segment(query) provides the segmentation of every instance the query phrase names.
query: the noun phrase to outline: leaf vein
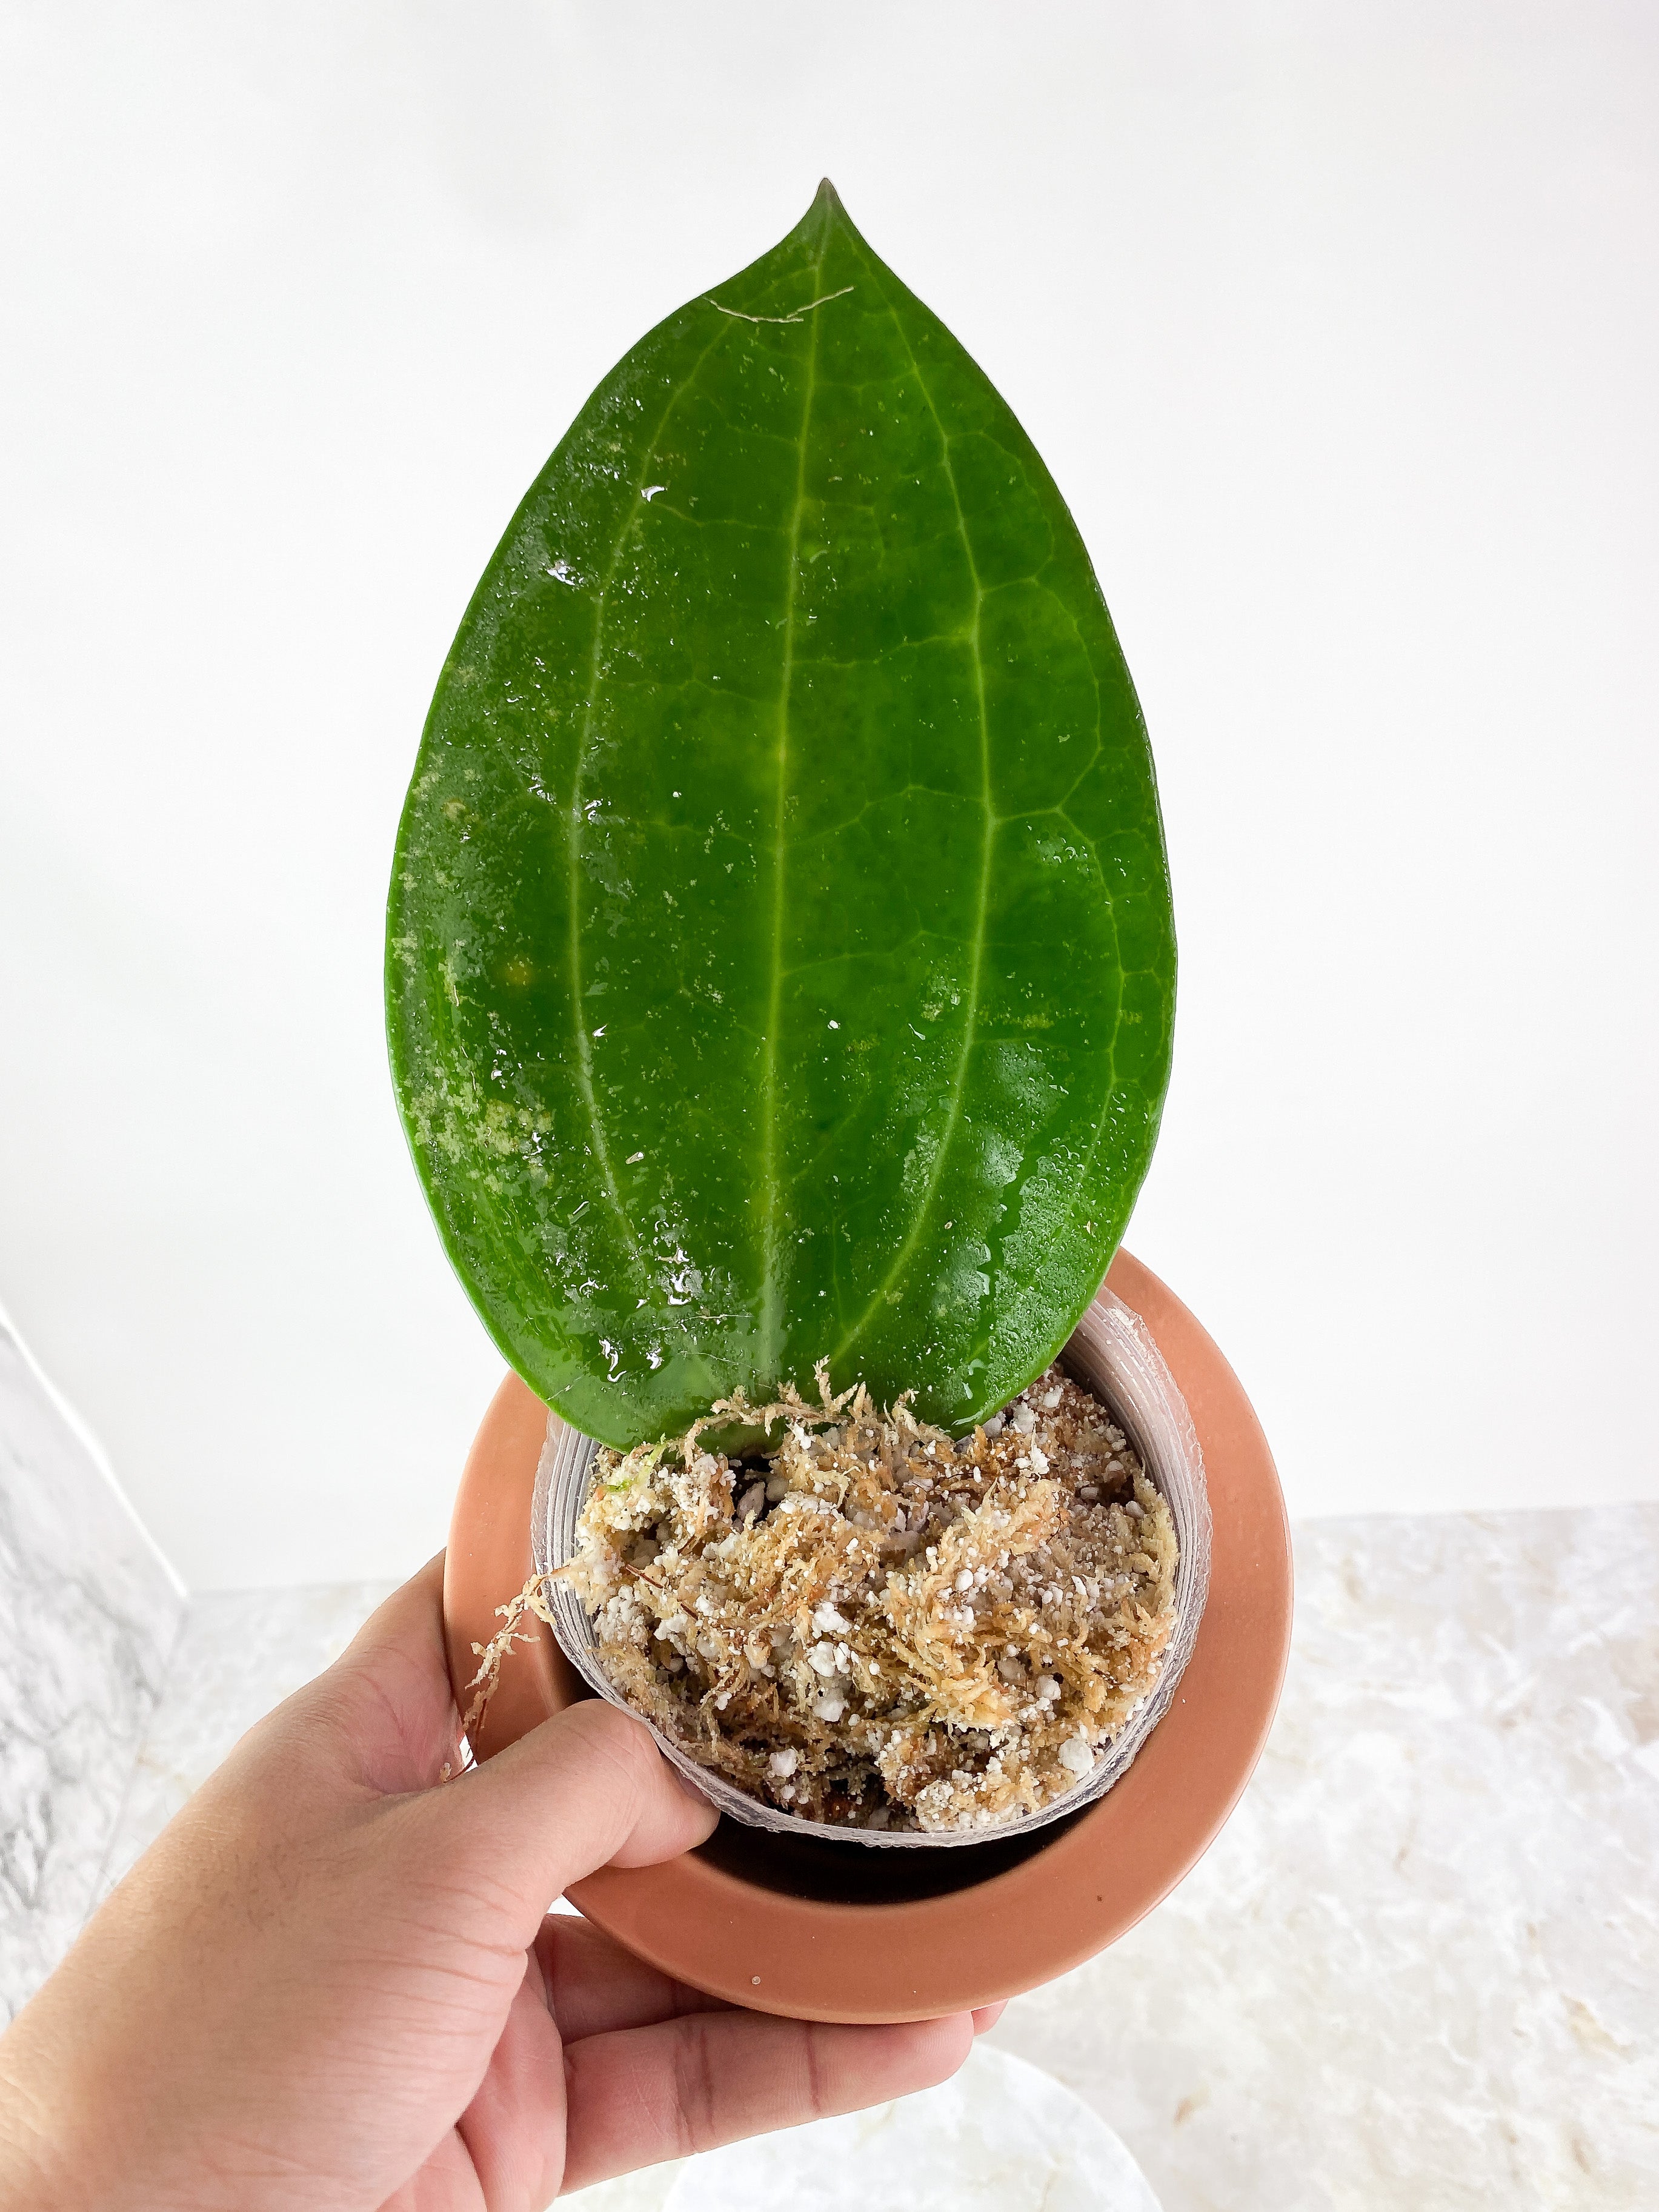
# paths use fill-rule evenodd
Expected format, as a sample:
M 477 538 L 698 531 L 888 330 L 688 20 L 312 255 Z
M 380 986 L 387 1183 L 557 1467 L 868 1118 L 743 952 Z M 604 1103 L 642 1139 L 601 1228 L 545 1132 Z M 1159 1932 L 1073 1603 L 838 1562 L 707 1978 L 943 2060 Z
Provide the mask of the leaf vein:
M 889 301 L 889 313 L 908 356 L 915 377 L 939 435 L 944 467 L 974 588 L 974 611 L 969 635 L 974 673 L 979 728 L 983 817 L 975 924 L 970 948 L 966 1008 L 945 1126 L 928 1166 L 926 1181 L 908 1232 L 861 1315 L 836 1347 L 833 1361 L 841 1362 L 870 1323 L 909 1265 L 937 1194 L 945 1162 L 962 1122 L 963 1103 L 978 1030 L 991 872 L 997 825 L 992 788 L 989 730 L 981 634 L 981 616 L 986 598 L 951 456 L 950 439 L 902 321 Z
M 578 739 L 567 819 L 568 923 L 573 1036 L 575 1047 L 578 1090 L 583 1102 L 606 1200 L 624 1234 L 640 1279 L 650 1280 L 650 1268 L 622 1196 L 594 1085 L 592 1044 L 583 1018 L 580 906 L 580 853 L 585 817 L 580 796 L 591 747 L 596 705 L 602 681 L 601 658 L 610 597 L 619 573 L 623 554 L 646 504 L 641 495 L 660 439 L 675 407 L 731 326 L 720 326 L 682 380 L 671 386 L 655 429 L 643 443 L 643 460 L 633 482 L 606 572 L 597 594 L 583 716 Z

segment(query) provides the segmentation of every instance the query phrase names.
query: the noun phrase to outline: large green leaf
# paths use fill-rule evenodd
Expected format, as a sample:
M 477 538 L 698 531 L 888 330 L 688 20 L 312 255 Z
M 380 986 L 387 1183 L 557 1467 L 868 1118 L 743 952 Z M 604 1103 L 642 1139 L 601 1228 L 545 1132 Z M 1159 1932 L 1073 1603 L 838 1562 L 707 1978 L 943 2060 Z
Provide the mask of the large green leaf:
M 660 324 L 599 386 L 529 493 L 481 582 L 441 679 L 402 822 L 389 909 L 388 1017 L 395 1080 L 416 1164 L 452 1260 L 498 1344 L 534 1389 L 586 1431 L 619 1446 L 667 1432 L 733 1385 L 809 1384 L 815 1361 L 957 1426 L 1003 1402 L 1050 1358 L 1102 1279 L 1149 1160 L 1168 1073 L 1176 956 L 1152 763 L 1132 685 L 1083 544 L 1046 467 L 983 373 L 864 243 L 827 183 L 804 222 L 771 253 Z

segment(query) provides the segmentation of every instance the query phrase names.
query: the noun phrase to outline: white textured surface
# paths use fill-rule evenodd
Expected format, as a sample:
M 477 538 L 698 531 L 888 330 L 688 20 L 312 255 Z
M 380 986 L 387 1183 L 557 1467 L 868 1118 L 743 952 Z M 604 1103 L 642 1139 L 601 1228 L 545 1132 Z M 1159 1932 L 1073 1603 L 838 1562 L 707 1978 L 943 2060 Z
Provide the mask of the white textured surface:
M 1218 1845 L 1172 1899 L 1108 1954 L 1009 2008 L 995 2040 L 1045 2066 L 1097 2106 L 1138 2155 L 1169 2212 L 1477 2212 L 1477 2208 L 1652 2208 L 1659 2191 L 1659 1507 L 1582 1512 L 1347 1520 L 1297 1530 L 1297 1619 L 1293 1662 L 1279 1722 L 1255 1782 Z
M 0 1314 L 0 2024 L 10 2017 L 70 1942 L 92 1904 L 138 1746 L 151 1717 L 185 1602 L 177 1583 L 117 1491 L 99 1455 L 44 1381 Z
M 355 1583 L 309 1588 L 203 1593 L 192 1597 L 173 1656 L 167 1689 L 141 1745 L 109 1855 L 103 1888 L 112 1887 L 174 1813 L 253 1723 L 337 1657 L 372 1609 L 395 1585 L 378 1583 Z
M 573 2207 L 576 2212 L 662 2212 L 676 2180 L 691 2161 L 676 2160 L 574 2191 L 558 2200 L 562 2211 Z M 860 2208 L 860 2212 L 878 2212 L 878 2208 Z M 878 2212 L 889 2212 L 889 2208 L 881 2207 Z
M 664 2200 L 664 2212 L 848 2212 L 890 2204 L 908 2212 L 1160 2212 L 1156 2198 L 1124 2146 L 1090 2106 L 1050 2075 L 1006 2052 L 978 2045 L 954 2079 L 927 2091 L 869 2110 L 750 2141 L 692 2159 L 678 2174 Z

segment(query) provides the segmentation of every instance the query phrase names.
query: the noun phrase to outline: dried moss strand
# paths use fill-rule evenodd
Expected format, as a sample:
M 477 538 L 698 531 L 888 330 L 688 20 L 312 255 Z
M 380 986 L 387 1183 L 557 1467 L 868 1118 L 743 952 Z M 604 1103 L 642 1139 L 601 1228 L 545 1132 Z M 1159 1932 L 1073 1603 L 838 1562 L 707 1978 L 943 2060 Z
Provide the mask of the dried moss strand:
M 1106 1410 L 1055 1369 L 963 1443 L 918 1420 L 905 1402 L 882 1414 L 858 1387 L 833 1396 L 821 1369 L 816 1407 L 789 1389 L 760 1409 L 734 1394 L 671 1445 L 599 1455 L 568 1574 L 592 1620 L 599 1659 L 620 1695 L 690 1755 L 757 1797 L 814 1820 L 945 1829 L 997 1825 L 1049 1803 L 1087 1772 L 1153 1684 L 1173 1627 L 1177 1548 L 1170 1511 Z M 781 1437 L 758 1464 L 704 1449 L 704 1431 L 733 1419 Z

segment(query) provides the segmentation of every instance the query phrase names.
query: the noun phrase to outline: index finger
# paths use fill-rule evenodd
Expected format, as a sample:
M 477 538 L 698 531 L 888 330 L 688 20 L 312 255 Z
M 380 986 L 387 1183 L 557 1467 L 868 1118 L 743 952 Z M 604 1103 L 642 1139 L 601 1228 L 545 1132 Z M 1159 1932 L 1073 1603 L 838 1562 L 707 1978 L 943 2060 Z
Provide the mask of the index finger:
M 580 1917 L 567 1914 L 549 1917 L 534 1943 L 550 2008 L 562 2040 L 568 2045 L 592 2035 L 672 2020 L 689 2013 L 730 2009 L 725 2002 L 677 1980 L 644 1962 L 605 1933 Z
M 646 2027 L 592 2035 L 566 2047 L 568 2097 L 564 2189 L 574 2190 L 647 2165 L 699 2152 L 751 2136 L 880 2104 L 942 2081 L 956 2071 L 971 2047 L 975 2025 L 969 2014 L 898 2026 L 827 2026 L 727 2010 L 688 2014 Z

